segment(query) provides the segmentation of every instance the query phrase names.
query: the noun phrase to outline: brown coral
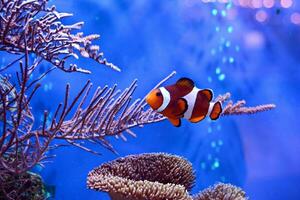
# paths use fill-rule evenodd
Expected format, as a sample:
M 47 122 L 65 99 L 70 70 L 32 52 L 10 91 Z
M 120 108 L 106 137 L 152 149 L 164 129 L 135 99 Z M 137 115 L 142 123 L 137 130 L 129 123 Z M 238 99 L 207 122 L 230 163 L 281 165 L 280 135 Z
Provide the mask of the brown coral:
M 192 199 L 197 200 L 247 200 L 247 198 L 244 191 L 240 188 L 237 187 L 230 184 L 228 184 L 218 183 L 213 186 L 209 188 L 208 188 L 201 192 Z
M 30 172 L 25 172 L 21 174 L 17 175 L 11 172 L 7 172 L 7 173 L 1 175 L 0 178 L 0 199 L 3 200 L 3 199 L 8 200 L 42 200 L 46 199 L 46 195 L 47 195 L 46 189 L 42 179 L 40 175 Z
M 165 199 L 182 200 L 187 200 L 192 199 L 188 192 L 192 187 L 195 179 L 193 170 L 190 162 L 180 157 L 162 153 L 156 153 L 152 154 L 148 154 L 134 155 L 118 159 L 108 163 L 106 163 L 91 171 L 88 176 L 87 184 L 90 189 L 101 190 L 110 193 L 112 199 L 124 199 L 137 200 L 146 199 L 161 200 Z
M 88 174 L 87 183 L 88 188 L 106 192 L 108 192 L 112 200 L 248 200 L 243 190 L 230 184 L 219 183 L 211 187 L 204 190 L 198 194 L 192 197 L 188 192 L 193 186 L 195 178 L 191 163 L 183 158 L 173 155 L 161 153 L 153 153 L 151 154 L 147 154 L 133 155 L 118 159 L 108 163 L 103 164 L 99 167 L 94 169 Z

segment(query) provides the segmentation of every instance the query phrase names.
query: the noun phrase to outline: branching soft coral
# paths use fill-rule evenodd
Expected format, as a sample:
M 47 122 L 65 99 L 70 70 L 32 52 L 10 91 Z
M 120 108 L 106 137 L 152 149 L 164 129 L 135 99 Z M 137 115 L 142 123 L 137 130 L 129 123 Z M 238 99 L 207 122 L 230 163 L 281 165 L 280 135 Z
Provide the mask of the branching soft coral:
M 141 126 L 145 124 L 158 122 L 164 119 L 161 115 L 146 107 L 145 99 L 138 99 L 131 103 L 132 95 L 137 86 L 135 81 L 127 88 L 124 91 L 116 90 L 116 85 L 112 88 L 106 87 L 97 89 L 90 99 L 89 95 L 92 85 L 89 81 L 85 85 L 75 98 L 71 99 L 69 95 L 71 85 L 67 85 L 63 103 L 59 104 L 54 113 L 54 117 L 49 117 L 48 111 L 44 111 L 44 117 L 43 122 L 38 129 L 33 129 L 35 118 L 31 111 L 30 102 L 36 92 L 40 86 L 39 84 L 32 84 L 37 80 L 29 81 L 32 69 L 35 65 L 30 66 L 27 64 L 20 63 L 21 74 L 19 77 L 19 84 L 12 86 L 8 77 L 1 77 L 2 83 L 0 89 L 0 114 L 1 118 L 0 122 L 3 133 L 0 137 L 0 165 L 2 168 L 15 173 L 22 173 L 30 169 L 38 163 L 42 164 L 42 162 L 50 156 L 45 153 L 50 149 L 58 146 L 51 146 L 53 139 L 60 139 L 64 140 L 70 144 L 92 153 L 98 153 L 93 150 L 88 148 L 82 143 L 76 142 L 81 140 L 92 143 L 101 145 L 114 152 L 116 151 L 105 138 L 111 136 L 120 137 L 125 140 L 127 139 L 123 134 L 125 131 L 134 137 L 135 135 L 130 129 L 137 126 Z
M 223 110 L 222 114 L 223 116 L 230 115 L 252 114 L 266 111 L 276 108 L 275 104 L 265 104 L 257 106 L 251 107 L 247 107 L 245 106 L 246 102 L 245 100 L 240 100 L 235 103 L 232 102 L 234 101 L 229 100 L 231 95 L 229 94 L 231 93 L 227 93 L 223 95 L 219 95 L 215 100 L 215 101 L 219 101 L 222 103 L 226 103 L 224 102 L 228 101 L 226 105 Z
M 56 139 L 61 139 L 72 145 L 93 153 L 98 153 L 84 145 L 82 141 L 99 144 L 114 152 L 114 149 L 107 140 L 107 136 L 113 136 L 127 140 L 122 132 L 126 132 L 133 136 L 136 136 L 130 129 L 134 127 L 163 120 L 163 117 L 147 107 L 144 99 L 133 100 L 132 95 L 137 86 L 137 80 L 133 81 L 131 85 L 123 91 L 117 90 L 116 85 L 110 88 L 108 86 L 100 87 L 92 94 L 92 84 L 89 80 L 73 99 L 69 95 L 71 86 L 67 84 L 64 98 L 62 103 L 58 105 L 53 117 L 50 117 L 49 112 L 45 110 L 42 123 L 35 129 L 36 118 L 33 114 L 30 103 L 41 85 L 40 80 L 57 67 L 65 72 L 79 72 L 88 73 L 90 72 L 72 65 L 67 69 L 64 64 L 72 56 L 77 58 L 76 49 L 82 57 L 87 57 L 119 71 L 119 69 L 105 60 L 102 53 L 98 52 L 99 47 L 90 43 L 99 36 L 93 35 L 84 37 L 82 33 L 73 35 L 73 31 L 81 27 L 82 23 L 71 25 L 62 24 L 61 19 L 72 14 L 56 12 L 55 7 L 47 8 L 47 0 L 2 0 L 0 4 L 0 51 L 4 51 L 20 56 L 0 70 L 4 75 L 7 69 L 18 64 L 20 69 L 16 71 L 15 78 L 11 78 L 14 74 L 0 76 L 0 126 L 1 130 L 0 141 L 0 175 L 8 172 L 19 174 L 26 172 L 38 163 L 42 165 L 45 160 L 53 155 L 47 155 L 49 149 L 59 147 L 51 142 Z M 35 79 L 33 75 L 43 60 L 55 65 Z M 29 58 L 31 52 L 36 56 L 32 63 Z M 161 84 L 175 73 L 173 73 L 159 84 Z
M 45 60 L 51 63 L 58 68 L 67 72 L 74 72 L 91 73 L 88 70 L 77 67 L 76 64 L 72 64 L 68 67 L 65 66 L 67 60 L 72 57 L 78 59 L 77 51 L 84 57 L 90 58 L 115 70 L 120 71 L 118 67 L 106 61 L 103 57 L 103 53 L 99 51 L 100 47 L 91 43 L 100 36 L 96 34 L 85 36 L 81 33 L 74 34 L 75 31 L 81 29 L 83 22 L 79 22 L 71 25 L 66 25 L 61 22 L 62 18 L 73 16 L 69 13 L 59 13 L 54 6 L 47 8 L 47 4 L 48 0 L 1 0 L 0 5 L 0 51 L 4 51 L 16 54 L 22 54 L 26 51 L 34 53 Z
M 82 141 L 101 145 L 115 153 L 114 149 L 107 140 L 108 136 L 113 136 L 127 140 L 123 133 L 125 131 L 131 135 L 136 136 L 130 129 L 134 127 L 165 120 L 161 115 L 146 107 L 145 98 L 133 100 L 132 95 L 137 86 L 137 80 L 133 81 L 131 85 L 123 91 L 117 90 L 116 85 L 110 88 L 106 86 L 102 88 L 98 87 L 92 95 L 92 83 L 88 81 L 73 99 L 69 95 L 71 86 L 67 84 L 63 101 L 54 112 L 54 117 L 49 116 L 49 111 L 44 111 L 42 123 L 37 126 L 36 116 L 33 115 L 32 108 L 30 104 L 40 86 L 40 81 L 54 69 L 58 68 L 65 72 L 75 72 L 90 73 L 90 71 L 77 67 L 74 63 L 66 68 L 66 64 L 71 57 L 79 58 L 79 52 L 81 57 L 87 57 L 120 72 L 119 68 L 105 60 L 97 45 L 93 45 L 92 41 L 100 37 L 96 34 L 85 36 L 81 33 L 73 34 L 75 30 L 80 29 L 83 23 L 78 23 L 71 25 L 65 25 L 61 22 L 62 18 L 70 16 L 72 14 L 56 12 L 55 7 L 47 8 L 47 0 L 1 0 L 0 5 L 0 50 L 16 55 L 16 59 L 0 69 L 1 74 L 0 79 L 0 127 L 1 131 L 0 138 L 0 177 L 21 176 L 38 164 L 43 166 L 47 159 L 53 156 L 47 153 L 50 149 L 60 147 L 54 144 L 52 140 L 61 139 L 72 145 L 93 153 L 98 153 L 86 146 Z M 21 196 L 20 191 L 11 187 L 5 183 L 4 179 L 0 179 L 0 195 L 11 200 L 11 192 L 16 196 Z M 54 66 L 35 79 L 34 73 L 44 60 Z M 7 69 L 15 65 L 20 65 L 15 74 L 6 75 Z M 160 85 L 174 74 L 173 72 L 169 77 L 163 80 Z M 29 59 L 30 55 L 35 55 L 34 60 Z
M 61 22 L 63 18 L 71 16 L 71 14 L 57 12 L 54 6 L 48 9 L 47 4 L 48 0 L 0 0 L 0 50 L 16 55 L 16 59 L 12 62 L 1 68 L 0 87 L 0 177 L 24 174 L 38 164 L 42 165 L 51 155 L 47 154 L 48 150 L 59 147 L 53 144 L 53 140 L 60 139 L 72 145 L 93 153 L 97 153 L 82 142 L 88 143 L 99 144 L 110 150 L 116 152 L 106 138 L 112 136 L 126 140 L 123 131 L 135 136 L 131 128 L 161 121 L 166 118 L 146 106 L 145 98 L 133 100 L 132 95 L 137 86 L 136 80 L 127 88 L 123 91 L 117 90 L 116 85 L 110 88 L 108 86 L 100 87 L 92 94 L 92 84 L 89 80 L 73 99 L 69 95 L 71 86 L 67 83 L 63 101 L 54 112 L 54 116 L 50 118 L 49 111 L 44 111 L 42 123 L 35 129 L 33 125 L 36 121 L 30 103 L 41 85 L 40 80 L 53 70 L 58 68 L 65 72 L 75 72 L 90 73 L 90 71 L 78 67 L 74 64 L 66 65 L 72 58 L 86 57 L 120 72 L 119 68 L 105 60 L 99 46 L 91 43 L 100 36 L 95 34 L 86 36 L 81 33 L 73 33 L 83 26 L 82 22 L 70 25 L 66 25 Z M 190 164 L 186 161 L 180 158 L 168 155 L 144 155 L 140 157 L 126 158 L 123 164 L 120 160 L 112 165 L 113 172 L 108 165 L 104 173 L 100 167 L 89 175 L 89 187 L 109 191 L 114 196 L 130 197 L 138 199 L 142 198 L 151 199 L 191 199 L 187 191 L 192 187 L 193 179 L 193 174 Z M 243 101 L 235 105 L 230 103 L 225 107 L 223 115 L 250 113 L 267 110 L 273 107 L 272 105 L 253 108 L 243 108 Z M 43 61 L 48 62 L 54 66 L 36 78 L 31 77 Z M 13 65 L 19 66 L 14 78 L 9 78 L 15 74 L 3 75 Z M 175 74 L 174 71 L 154 88 L 158 87 Z M 35 54 L 35 59 L 31 62 L 29 58 L 30 54 Z M 0 179 L 0 186 L 4 186 L 4 181 Z M 6 191 L 1 192 L 8 198 Z M 156 176 L 151 172 L 156 169 Z M 129 165 L 128 172 L 124 169 Z M 1 188 L 6 190 L 6 186 Z

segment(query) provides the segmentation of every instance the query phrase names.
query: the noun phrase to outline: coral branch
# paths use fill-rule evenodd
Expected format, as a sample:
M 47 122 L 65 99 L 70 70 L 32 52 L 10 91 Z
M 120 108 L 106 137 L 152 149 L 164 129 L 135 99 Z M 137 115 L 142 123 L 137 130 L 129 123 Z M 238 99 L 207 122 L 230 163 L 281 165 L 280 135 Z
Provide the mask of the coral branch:
M 234 105 L 233 101 L 229 100 L 231 95 L 229 94 L 231 93 L 226 93 L 226 94 L 218 96 L 214 101 L 219 101 L 222 103 L 229 101 L 223 109 L 222 115 L 224 116 L 229 115 L 235 115 L 248 114 L 252 114 L 256 113 L 270 110 L 275 108 L 277 106 L 274 104 L 266 104 L 253 107 L 245 107 L 246 101 L 244 100 L 237 101 Z
M 0 51 L 8 52 L 19 56 L 14 61 L 0 69 L 1 74 L 12 66 L 19 64 L 15 79 L 0 75 L 0 128 L 2 132 L 0 136 L 0 176 L 6 180 L 21 177 L 38 164 L 42 166 L 52 155 L 47 154 L 48 150 L 60 147 L 51 143 L 56 139 L 62 139 L 68 144 L 92 153 L 100 154 L 89 148 L 86 143 L 100 145 L 116 153 L 112 146 L 106 138 L 113 135 L 126 141 L 125 132 L 134 137 L 136 136 L 131 129 L 146 124 L 162 121 L 165 117 L 148 108 L 144 98 L 132 101 L 132 96 L 137 86 L 137 80 L 133 81 L 131 85 L 123 91 L 117 90 L 116 84 L 110 88 L 106 86 L 102 88 L 98 87 L 91 97 L 92 85 L 89 80 L 72 100 L 70 94 L 71 86 L 67 83 L 63 103 L 58 105 L 53 117 L 45 109 L 42 123 L 34 130 L 36 121 L 30 103 L 40 87 L 40 80 L 53 70 L 58 68 L 65 72 L 74 72 L 91 73 L 86 69 L 80 68 L 73 64 L 66 68 L 66 63 L 79 56 L 89 58 L 120 72 L 120 69 L 111 63 L 107 62 L 98 46 L 91 43 L 100 36 L 95 34 L 86 36 L 81 33 L 73 33 L 82 27 L 83 23 L 81 22 L 70 25 L 63 24 L 60 20 L 73 14 L 57 12 L 54 6 L 47 8 L 48 0 L 0 0 Z M 4 196 L 10 199 L 21 199 L 24 192 L 12 186 L 13 182 L 7 184 L 0 178 L 0 197 Z M 51 68 L 34 80 L 34 73 L 44 60 L 52 64 Z M 162 185 L 171 192 L 177 190 L 183 194 L 187 194 L 183 186 L 171 185 Z M 176 73 L 174 72 L 157 85 L 162 84 Z M 36 55 L 32 63 L 29 55 Z M 28 184 L 21 180 L 20 184 Z M 176 193 L 171 195 L 176 196 L 181 195 Z
M 75 30 L 81 28 L 83 23 L 78 23 L 71 25 L 63 25 L 60 20 L 71 15 L 67 13 L 60 13 L 56 11 L 55 7 L 47 8 L 47 0 L 1 0 L 0 5 L 0 50 L 21 55 L 17 59 L 0 69 L 2 73 L 12 66 L 19 63 L 19 69 L 16 73 L 16 83 L 12 84 L 9 77 L 0 76 L 0 126 L 2 133 L 0 137 L 0 175 L 6 173 L 21 174 L 29 170 L 38 163 L 42 165 L 51 155 L 46 154 L 47 150 L 58 147 L 51 144 L 54 139 L 63 139 L 69 144 L 95 154 L 100 154 L 88 148 L 85 142 L 100 145 L 116 153 L 113 147 L 107 140 L 108 135 L 125 140 L 124 131 L 132 136 L 136 135 L 129 129 L 146 124 L 158 122 L 166 118 L 148 108 L 145 102 L 145 98 L 132 101 L 132 95 L 138 85 L 136 80 L 127 88 L 123 91 L 117 90 L 116 85 L 111 88 L 107 86 L 97 89 L 91 97 L 92 83 L 88 81 L 74 99 L 70 99 L 70 84 L 67 85 L 64 100 L 57 108 L 52 118 L 48 111 L 44 111 L 43 121 L 37 129 L 33 129 L 35 120 L 30 103 L 36 92 L 40 87 L 40 80 L 54 69 L 59 68 L 66 72 L 78 72 L 89 73 L 89 71 L 77 67 L 71 64 L 70 68 L 66 68 L 65 64 L 70 57 L 78 58 L 76 51 L 83 57 L 87 57 L 116 70 L 120 69 L 103 59 L 103 53 L 99 52 L 99 46 L 92 45 L 92 41 L 98 38 L 98 35 L 83 36 L 83 33 L 71 34 Z M 35 79 L 30 78 L 43 60 L 50 61 L 54 66 Z M 29 57 L 30 52 L 36 55 L 34 62 L 30 63 Z M 159 84 L 161 84 L 175 74 L 174 72 Z
M 64 100 L 58 107 L 52 119 L 48 116 L 48 112 L 44 111 L 44 119 L 42 124 L 37 130 L 33 130 L 33 126 L 35 119 L 31 112 L 30 101 L 40 84 L 35 84 L 34 88 L 27 87 L 37 82 L 40 77 L 32 82 L 29 82 L 30 70 L 34 66 L 20 62 L 20 68 L 19 85 L 13 86 L 7 77 L 1 77 L 1 90 L 0 113 L 3 132 L 0 141 L 1 167 L 11 172 L 18 173 L 22 173 L 48 158 L 45 153 L 51 148 L 51 142 L 55 139 L 63 139 L 69 144 L 82 149 L 91 153 L 99 154 L 99 153 L 87 147 L 86 143 L 99 144 L 115 153 L 117 153 L 112 146 L 107 140 L 107 136 L 113 136 L 120 137 L 126 141 L 126 137 L 122 133 L 126 132 L 135 137 L 135 134 L 129 129 L 146 124 L 158 122 L 166 118 L 149 108 L 145 107 L 145 101 L 139 99 L 131 104 L 132 95 L 138 85 L 136 80 L 127 88 L 123 92 L 116 90 L 116 86 L 109 88 L 106 86 L 102 88 L 97 88 L 91 99 L 89 98 L 92 85 L 89 80 L 73 100 L 70 99 L 70 86 L 67 84 Z M 161 84 L 176 73 L 173 73 L 160 83 Z M 25 58 L 25 63 L 29 62 Z M 80 140 L 85 142 L 76 142 Z M 24 94 L 28 94 L 29 98 Z M 50 123 L 45 123 L 50 120 Z
M 27 85 L 30 74 L 28 71 L 32 66 L 20 62 L 20 68 L 21 74 L 19 77 L 19 83 L 18 87 L 11 84 L 8 77 L 1 76 L 0 97 L 1 97 L 0 104 L 0 117 L 1 115 L 0 125 L 3 131 L 0 137 L 0 174 L 6 171 L 13 173 L 20 174 L 30 169 L 38 163 L 47 158 L 45 154 L 53 137 L 41 139 L 36 135 L 31 133 L 35 119 L 29 106 L 29 102 L 38 88 L 38 84 L 30 91 Z M 42 131 L 44 130 L 46 119 L 47 121 L 47 112 L 45 112 L 44 121 Z M 26 97 L 28 93 L 29 98 Z
M 144 97 L 142 100 L 138 99 L 130 104 L 133 93 L 138 85 L 136 79 L 131 85 L 122 92 L 120 90 L 116 90 L 116 86 L 109 88 L 106 86 L 102 88 L 99 87 L 92 96 L 91 100 L 87 102 L 88 96 L 93 85 L 88 81 L 69 106 L 67 105 L 69 101 L 69 85 L 66 90 L 67 90 L 64 102 L 60 105 L 51 121 L 51 125 L 44 130 L 46 131 L 37 130 L 32 132 L 31 134 L 36 134 L 43 137 L 49 137 L 56 131 L 55 139 L 63 139 L 74 142 L 68 142 L 77 147 L 93 152 L 82 144 L 75 143 L 74 140 L 86 140 L 84 141 L 100 144 L 115 152 L 113 148 L 105 138 L 108 136 L 114 136 L 119 137 L 126 141 L 126 136 L 122 133 L 127 132 L 129 135 L 136 136 L 130 129 L 152 123 L 158 122 L 163 120 L 166 118 L 150 108 L 147 108 Z M 176 74 L 173 72 L 159 83 L 155 88 L 158 87 L 170 78 Z M 72 110 L 74 110 L 73 115 L 67 119 Z M 76 103 L 78 108 L 74 108 Z M 85 107 L 82 105 L 88 105 Z
M 55 7 L 47 8 L 48 0 L 31 0 L 27 1 L 23 0 L 2 0 L 0 4 L 0 51 L 4 51 L 16 54 L 21 54 L 26 52 L 26 46 L 29 53 L 34 53 L 38 56 L 51 63 L 58 68 L 66 72 L 75 72 L 90 73 L 90 71 L 85 69 L 80 68 L 73 64 L 66 68 L 66 62 L 71 58 L 78 59 L 78 52 L 82 56 L 92 59 L 99 63 L 107 66 L 115 70 L 120 71 L 118 67 L 106 61 L 103 57 L 103 53 L 99 51 L 100 47 L 91 43 L 100 37 L 96 34 L 85 36 L 82 33 L 72 34 L 83 26 L 83 22 L 76 23 L 71 25 L 64 25 L 60 20 L 73 15 L 68 13 L 61 13 L 57 12 Z

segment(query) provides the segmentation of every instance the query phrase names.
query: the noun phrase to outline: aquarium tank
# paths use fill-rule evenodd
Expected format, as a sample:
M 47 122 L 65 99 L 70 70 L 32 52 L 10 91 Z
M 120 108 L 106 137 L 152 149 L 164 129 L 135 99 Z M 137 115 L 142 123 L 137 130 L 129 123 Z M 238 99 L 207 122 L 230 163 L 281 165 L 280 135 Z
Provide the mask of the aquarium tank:
M 0 200 L 80 200 L 84 199 L 143 200 L 241 200 L 249 199 L 260 200 L 300 200 L 300 142 L 299 129 L 300 65 L 300 2 L 295 0 L 72 0 L 65 1 L 52 0 L 0 0 Z

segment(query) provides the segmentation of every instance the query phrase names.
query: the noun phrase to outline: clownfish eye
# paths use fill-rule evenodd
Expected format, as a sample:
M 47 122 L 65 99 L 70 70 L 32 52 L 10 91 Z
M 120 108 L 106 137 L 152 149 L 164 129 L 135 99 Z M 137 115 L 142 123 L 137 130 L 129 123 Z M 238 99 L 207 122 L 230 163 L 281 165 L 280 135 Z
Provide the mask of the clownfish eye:
M 157 92 L 156 95 L 157 96 L 162 96 L 161 92 Z

